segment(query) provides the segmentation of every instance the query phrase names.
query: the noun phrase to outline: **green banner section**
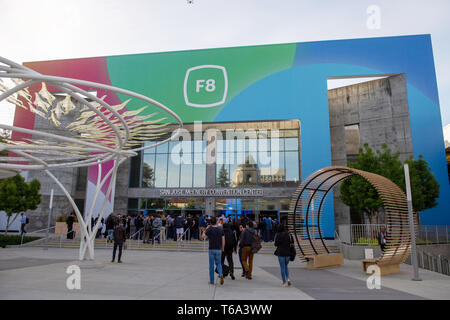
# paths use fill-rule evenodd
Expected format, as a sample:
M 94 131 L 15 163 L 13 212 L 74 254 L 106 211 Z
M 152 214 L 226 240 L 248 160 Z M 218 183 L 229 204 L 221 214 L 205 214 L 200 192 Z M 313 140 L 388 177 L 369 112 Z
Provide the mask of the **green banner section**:
M 130 90 L 147 96 L 167 106 L 179 115 L 184 122 L 188 123 L 196 120 L 213 121 L 215 117 L 231 99 L 252 84 L 270 75 L 291 67 L 294 57 L 296 48 L 295 44 L 288 44 L 241 47 L 144 54 L 107 57 L 108 71 L 112 85 Z M 142 107 L 145 103 L 134 99 L 126 106 L 131 110 Z M 118 95 L 122 101 L 129 98 L 125 96 Z M 150 107 L 146 113 L 155 112 Z M 167 120 L 173 122 L 172 117 Z

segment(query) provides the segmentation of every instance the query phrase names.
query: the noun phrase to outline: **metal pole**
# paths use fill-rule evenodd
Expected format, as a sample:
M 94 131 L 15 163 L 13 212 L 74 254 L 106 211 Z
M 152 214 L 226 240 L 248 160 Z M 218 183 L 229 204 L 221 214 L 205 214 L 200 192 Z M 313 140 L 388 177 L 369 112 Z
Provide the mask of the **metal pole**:
M 411 243 L 411 259 L 413 267 L 414 272 L 413 281 L 421 281 L 418 271 L 417 253 L 416 248 L 416 242 L 413 215 L 412 201 L 410 181 L 409 170 L 408 164 L 404 163 L 405 180 L 407 196 L 408 211 L 410 231 Z
M 52 188 L 51 191 L 49 207 L 48 222 L 47 224 L 46 237 L 44 250 L 48 250 L 48 240 L 49 234 L 50 222 L 52 213 L 53 195 L 54 190 Z

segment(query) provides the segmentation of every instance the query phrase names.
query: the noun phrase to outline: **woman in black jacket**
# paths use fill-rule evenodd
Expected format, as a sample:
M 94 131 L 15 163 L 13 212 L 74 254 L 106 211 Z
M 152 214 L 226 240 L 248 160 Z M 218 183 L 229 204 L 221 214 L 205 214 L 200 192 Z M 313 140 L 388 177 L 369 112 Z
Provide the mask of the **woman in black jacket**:
M 278 256 L 282 280 L 283 281 L 282 286 L 285 287 L 289 285 L 290 287 L 291 283 L 289 276 L 288 264 L 290 260 L 290 256 L 291 252 L 290 250 L 291 238 L 289 233 L 283 224 L 279 224 L 277 232 L 275 238 L 275 245 L 277 248 L 274 254 Z

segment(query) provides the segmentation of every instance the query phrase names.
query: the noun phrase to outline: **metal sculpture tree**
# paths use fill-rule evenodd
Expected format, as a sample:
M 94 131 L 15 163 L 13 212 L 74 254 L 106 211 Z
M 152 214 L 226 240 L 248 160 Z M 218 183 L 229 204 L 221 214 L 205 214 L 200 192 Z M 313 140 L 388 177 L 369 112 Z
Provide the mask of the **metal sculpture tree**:
M 41 131 L 0 124 L 0 128 L 24 135 L 21 139 L 6 139 L 0 143 L 0 151 L 8 151 L 8 156 L 0 157 L 0 173 L 2 177 L 11 176 L 23 170 L 43 170 L 62 190 L 73 207 L 80 224 L 81 238 L 79 259 L 94 259 L 94 240 L 105 210 L 106 203 L 111 194 L 118 166 L 128 158 L 137 155 L 138 151 L 155 147 L 177 137 L 183 124 L 178 115 L 162 104 L 145 96 L 123 89 L 88 81 L 44 75 L 0 56 L 0 101 L 5 100 L 33 113 L 67 132 L 70 136 L 64 136 Z M 83 167 L 95 165 L 99 167 L 96 188 L 92 203 L 84 219 L 69 192 L 50 170 L 54 169 Z M 143 147 L 142 142 L 158 138 L 169 133 L 167 117 L 156 118 L 157 112 L 148 113 L 148 106 L 131 110 L 127 108 L 133 97 L 166 113 L 178 123 L 178 127 L 169 138 Z M 110 105 L 100 98 L 76 86 L 95 88 L 131 97 L 119 105 Z M 94 211 L 94 207 L 101 190 L 109 182 L 97 223 L 91 227 L 91 221 Z M 114 166 L 102 177 L 101 165 L 113 160 Z M 47 89 L 47 84 L 65 95 L 63 100 L 59 99 Z M 40 92 L 34 92 L 34 100 L 29 87 L 41 84 Z M 76 117 L 76 121 L 65 123 L 63 117 L 69 115 Z M 10 88 L 3 79 L 12 79 L 14 85 Z

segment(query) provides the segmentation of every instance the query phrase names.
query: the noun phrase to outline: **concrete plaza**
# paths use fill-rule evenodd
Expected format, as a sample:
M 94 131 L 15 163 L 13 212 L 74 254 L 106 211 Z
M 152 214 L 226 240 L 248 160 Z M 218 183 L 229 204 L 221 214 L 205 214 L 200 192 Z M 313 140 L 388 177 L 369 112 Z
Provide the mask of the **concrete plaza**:
M 198 299 L 213 300 L 239 300 L 246 299 L 269 300 L 352 299 L 450 299 L 450 277 L 421 269 L 420 274 L 423 281 L 417 282 L 411 281 L 412 270 L 410 265 L 402 265 L 400 274 L 381 277 L 381 289 L 369 290 L 366 285 L 367 276 L 362 273 L 359 261 L 346 260 L 344 265 L 338 268 L 323 270 L 309 270 L 298 260 L 289 265 L 293 285 L 289 287 L 281 287 L 281 278 L 277 258 L 269 254 L 256 254 L 254 261 L 253 281 L 240 278 L 241 271 L 237 255 L 233 256 L 236 266 L 234 281 L 227 277 L 223 286 L 217 283 L 213 286 L 208 284 L 208 253 L 192 252 L 176 252 L 128 250 L 124 252 L 123 264 L 111 263 L 111 250 L 100 249 L 96 251 L 96 261 L 82 262 L 76 260 L 78 249 L 55 248 L 43 251 L 43 248 L 0 248 L 0 299 L 135 299 L 194 300 Z M 66 280 L 70 275 L 65 272 L 69 265 L 79 265 L 81 270 L 81 290 L 69 290 L 66 286 Z

